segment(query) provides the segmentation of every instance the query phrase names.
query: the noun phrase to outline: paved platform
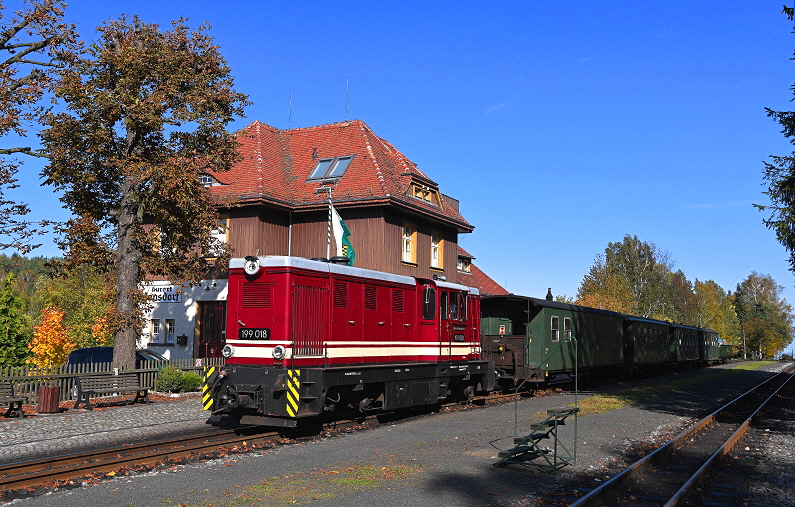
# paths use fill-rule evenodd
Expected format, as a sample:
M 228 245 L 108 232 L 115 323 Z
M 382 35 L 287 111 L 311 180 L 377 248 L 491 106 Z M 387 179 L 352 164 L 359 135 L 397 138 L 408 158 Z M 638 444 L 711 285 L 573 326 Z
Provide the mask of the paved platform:
M 116 478 L 94 485 L 60 490 L 16 501 L 14 505 L 42 507 L 69 505 L 136 506 L 176 505 L 205 506 L 252 505 L 256 506 L 309 505 L 320 507 L 370 507 L 374 505 L 481 506 L 535 505 L 546 492 L 560 489 L 575 476 L 606 478 L 647 441 L 663 440 L 717 401 L 771 374 L 759 370 L 734 374 L 731 381 L 704 383 L 670 391 L 632 406 L 578 418 L 577 461 L 554 476 L 518 464 L 496 469 L 497 452 L 489 442 L 513 436 L 515 406 L 511 403 L 470 410 L 447 412 L 381 426 L 374 429 L 205 462 L 171 465 L 162 470 Z M 117 443 L 203 427 L 207 418 L 196 400 L 112 408 L 100 411 L 0 421 L 0 459 L 60 453 L 66 449 L 84 449 L 101 442 Z M 524 399 L 518 404 L 520 427 L 538 419 L 538 413 L 574 401 L 570 394 Z M 11 438 L 23 437 L 24 452 L 12 451 Z M 566 425 L 559 435 L 573 443 L 573 425 Z M 638 383 L 626 383 L 602 389 L 608 391 L 634 387 Z M 664 379 L 652 379 L 645 384 L 654 386 Z M 682 374 L 696 377 L 702 372 Z
M 67 409 L 61 413 L 30 415 L 22 419 L 13 418 L 0 420 L 0 462 L 6 463 L 36 459 L 89 450 L 99 447 L 107 447 L 128 442 L 149 440 L 205 428 L 208 413 L 202 410 L 198 396 L 188 396 L 166 401 L 156 401 L 150 404 L 138 404 L 101 408 L 90 411 L 83 409 Z

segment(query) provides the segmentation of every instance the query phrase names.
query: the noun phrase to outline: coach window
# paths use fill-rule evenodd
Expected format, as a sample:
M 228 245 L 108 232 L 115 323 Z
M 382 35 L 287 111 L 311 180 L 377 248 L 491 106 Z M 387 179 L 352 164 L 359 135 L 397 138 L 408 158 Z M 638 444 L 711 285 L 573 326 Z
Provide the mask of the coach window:
M 448 292 L 442 291 L 440 294 L 440 317 L 443 321 L 448 319 Z
M 422 313 L 423 319 L 428 320 L 432 320 L 435 318 L 436 298 L 436 291 L 431 287 L 425 287 L 423 293 L 423 298 Z
M 616 334 L 617 342 L 619 342 L 619 344 L 622 340 L 622 336 L 623 332 L 622 331 L 622 327 L 621 323 L 617 323 L 616 326 Z
M 555 342 L 559 341 L 559 316 L 551 316 L 551 339 Z
M 568 337 L 572 336 L 572 328 L 571 319 L 569 318 L 564 318 L 564 337 Z

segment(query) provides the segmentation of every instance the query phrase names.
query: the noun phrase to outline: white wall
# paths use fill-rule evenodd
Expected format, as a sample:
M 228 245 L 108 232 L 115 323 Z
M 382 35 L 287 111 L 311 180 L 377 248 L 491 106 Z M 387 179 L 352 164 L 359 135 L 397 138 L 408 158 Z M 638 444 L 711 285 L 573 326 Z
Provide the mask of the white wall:
M 201 286 L 189 287 L 179 287 L 167 282 L 162 281 L 150 282 L 142 286 L 144 293 L 159 299 L 152 302 L 152 308 L 144 314 L 145 323 L 143 331 L 138 344 L 140 348 L 147 348 L 159 353 L 169 359 L 193 358 L 196 314 L 198 309 L 198 301 L 227 301 L 227 279 L 222 279 L 202 281 Z M 166 319 L 173 319 L 175 326 L 175 336 L 187 335 L 187 344 L 183 346 L 176 345 L 176 338 L 173 344 L 163 344 L 166 340 Z M 151 319 L 159 319 L 161 324 L 160 344 L 150 343 L 150 324 Z

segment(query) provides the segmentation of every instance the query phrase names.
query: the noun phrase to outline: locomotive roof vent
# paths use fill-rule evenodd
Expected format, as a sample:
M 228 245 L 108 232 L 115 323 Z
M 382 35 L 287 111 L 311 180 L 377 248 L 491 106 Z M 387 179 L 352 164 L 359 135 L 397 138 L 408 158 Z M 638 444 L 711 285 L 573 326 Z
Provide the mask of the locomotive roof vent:
M 551 288 L 548 288 L 548 292 L 545 299 L 548 301 L 552 301 L 553 300 L 553 296 L 551 292 Z
M 327 260 L 327 262 L 334 264 L 345 265 L 349 265 L 350 259 L 346 256 L 334 256 Z

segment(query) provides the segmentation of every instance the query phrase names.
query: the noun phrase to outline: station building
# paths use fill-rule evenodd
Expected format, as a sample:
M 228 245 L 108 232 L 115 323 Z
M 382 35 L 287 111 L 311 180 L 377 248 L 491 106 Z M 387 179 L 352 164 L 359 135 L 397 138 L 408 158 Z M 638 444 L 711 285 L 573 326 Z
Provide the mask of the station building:
M 309 258 L 328 258 L 337 254 L 334 240 L 329 241 L 329 199 L 350 232 L 349 239 L 355 253 L 354 266 L 404 275 L 440 279 L 479 288 L 484 294 L 504 294 L 508 292 L 472 264 L 472 256 L 458 246 L 459 234 L 470 233 L 475 228 L 460 214 L 459 201 L 442 193 L 438 184 L 386 140 L 378 136 L 362 121 L 354 120 L 311 127 L 282 130 L 256 121 L 238 133 L 242 158 L 229 172 L 199 175 L 205 186 L 228 204 L 218 209 L 222 218 L 213 234 L 231 248 L 235 258 L 250 255 L 288 255 Z M 192 287 L 178 287 L 166 280 L 149 279 L 144 288 L 155 304 L 145 317 L 147 322 L 139 343 L 171 359 L 218 357 L 225 342 L 227 283 L 223 265 L 213 267 L 201 285 Z

